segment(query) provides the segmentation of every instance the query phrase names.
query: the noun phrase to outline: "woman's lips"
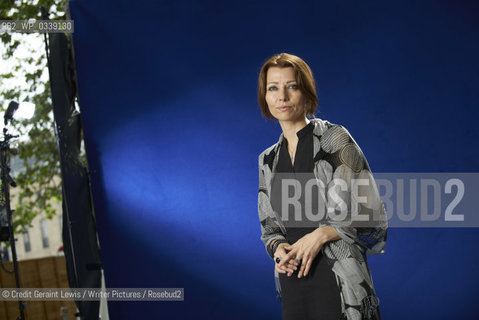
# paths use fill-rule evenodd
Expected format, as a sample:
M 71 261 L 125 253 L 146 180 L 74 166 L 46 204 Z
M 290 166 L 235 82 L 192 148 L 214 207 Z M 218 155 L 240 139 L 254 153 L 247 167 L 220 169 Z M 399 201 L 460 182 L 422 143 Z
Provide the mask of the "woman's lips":
M 282 107 L 277 107 L 277 111 L 278 110 L 282 112 L 287 111 L 293 107 L 290 106 L 280 106 Z

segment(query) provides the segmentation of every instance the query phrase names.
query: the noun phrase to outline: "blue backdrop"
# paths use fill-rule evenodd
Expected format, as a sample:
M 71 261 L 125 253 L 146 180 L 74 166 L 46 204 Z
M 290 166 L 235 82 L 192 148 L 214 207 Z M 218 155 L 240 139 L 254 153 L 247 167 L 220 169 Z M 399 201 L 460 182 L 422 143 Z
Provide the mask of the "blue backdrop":
M 280 131 L 279 125 L 263 119 L 256 102 L 257 75 L 263 61 L 274 53 L 289 52 L 304 58 L 311 66 L 317 80 L 320 106 L 320 117 L 347 127 L 364 152 L 374 172 L 479 172 L 478 136 L 479 38 L 479 4 L 475 1 L 403 1 L 394 3 L 382 1 L 150 1 L 77 0 L 69 2 L 76 29 L 73 35 L 79 84 L 80 100 L 103 263 L 108 287 L 185 287 L 185 302 L 110 302 L 110 319 L 161 318 L 172 319 L 280 319 L 280 302 L 275 298 L 272 263 L 259 239 L 260 229 L 257 214 L 257 156 L 264 149 L 277 141 Z M 384 319 L 475 319 L 479 317 L 477 306 L 479 233 L 477 229 L 400 229 L 390 228 L 386 253 L 369 259 Z

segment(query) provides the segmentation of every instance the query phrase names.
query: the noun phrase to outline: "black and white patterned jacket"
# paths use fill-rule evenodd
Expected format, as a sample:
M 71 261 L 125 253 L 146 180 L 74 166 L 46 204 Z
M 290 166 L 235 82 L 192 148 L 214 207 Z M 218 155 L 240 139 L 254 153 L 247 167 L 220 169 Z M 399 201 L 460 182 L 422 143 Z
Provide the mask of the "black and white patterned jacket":
M 327 121 L 315 118 L 310 120 L 314 125 L 313 133 L 314 177 L 326 187 L 326 192 L 332 188 L 336 190 L 341 190 L 339 184 L 348 185 L 347 191 L 342 191 L 338 193 L 343 201 L 347 206 L 347 218 L 342 220 L 330 219 L 317 224 L 319 226 L 328 225 L 334 227 L 342 239 L 326 243 L 321 250 L 331 266 L 336 278 L 341 294 L 343 317 L 347 319 L 379 319 L 379 301 L 375 292 L 372 279 L 367 262 L 366 254 L 379 254 L 384 252 L 387 233 L 387 220 L 385 210 L 368 164 L 362 152 L 347 130 L 339 125 L 332 124 Z M 278 161 L 280 148 L 284 138 L 282 133 L 278 142 L 261 153 L 259 157 L 259 182 L 258 205 L 259 218 L 261 223 L 261 238 L 269 254 L 272 258 L 270 243 L 275 239 L 285 239 L 286 229 L 278 214 L 273 210 L 270 201 L 271 186 L 272 180 Z M 339 203 L 330 197 L 326 197 L 325 205 L 328 212 L 338 212 L 342 210 Z M 356 187 L 356 192 L 352 192 L 353 184 L 360 179 L 364 179 L 369 185 Z M 275 271 L 275 276 L 277 292 L 281 297 L 281 289 L 279 285 L 279 275 Z M 369 221 L 358 222 L 356 214 Z M 356 210 L 352 211 L 351 203 L 357 203 Z

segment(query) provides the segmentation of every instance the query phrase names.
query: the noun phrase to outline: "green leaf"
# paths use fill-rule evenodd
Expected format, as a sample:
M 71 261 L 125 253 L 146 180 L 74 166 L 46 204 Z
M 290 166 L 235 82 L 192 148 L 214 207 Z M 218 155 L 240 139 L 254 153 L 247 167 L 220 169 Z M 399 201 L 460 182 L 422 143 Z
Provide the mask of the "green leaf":
M 49 81 L 42 81 L 42 72 L 48 72 L 46 58 L 44 53 L 38 58 L 27 57 L 15 60 L 15 53 L 24 41 L 28 41 L 31 35 L 25 34 L 13 37 L 8 33 L 0 34 L 0 39 L 5 48 L 2 58 L 6 60 L 13 59 L 14 63 L 11 69 L 0 75 L 2 81 L 0 89 L 0 110 L 4 111 L 10 101 L 14 100 L 19 101 L 20 95 L 36 105 L 36 111 L 34 117 L 28 121 L 12 121 L 11 128 L 24 136 L 28 136 L 29 140 L 19 144 L 18 160 L 22 165 L 21 171 L 16 173 L 15 179 L 17 183 L 15 190 L 15 200 L 11 207 L 15 209 L 14 220 L 15 233 L 22 232 L 26 227 L 31 225 L 32 221 L 36 216 L 40 215 L 50 218 L 58 214 L 55 203 L 61 202 L 62 196 L 59 156 L 52 117 L 52 107 L 50 87 Z M 0 0 L 0 20 L 27 20 L 31 18 L 40 19 L 40 6 L 48 8 L 51 20 L 64 20 L 66 0 L 25 0 L 21 1 L 7 0 Z M 5 87 L 6 82 L 14 82 L 14 87 Z M 29 83 L 27 89 L 19 83 Z M 22 78 L 14 78 L 21 74 Z

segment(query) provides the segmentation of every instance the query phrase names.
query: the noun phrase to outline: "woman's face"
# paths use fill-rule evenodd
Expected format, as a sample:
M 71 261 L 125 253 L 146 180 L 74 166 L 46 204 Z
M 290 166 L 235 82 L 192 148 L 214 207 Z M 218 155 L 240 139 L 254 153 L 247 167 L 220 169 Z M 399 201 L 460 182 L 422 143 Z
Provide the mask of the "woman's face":
M 305 99 L 297 84 L 293 67 L 282 68 L 276 67 L 270 67 L 267 72 L 266 81 L 266 93 L 265 97 L 270 113 L 279 121 L 291 121 L 293 122 L 303 120 L 306 114 Z

